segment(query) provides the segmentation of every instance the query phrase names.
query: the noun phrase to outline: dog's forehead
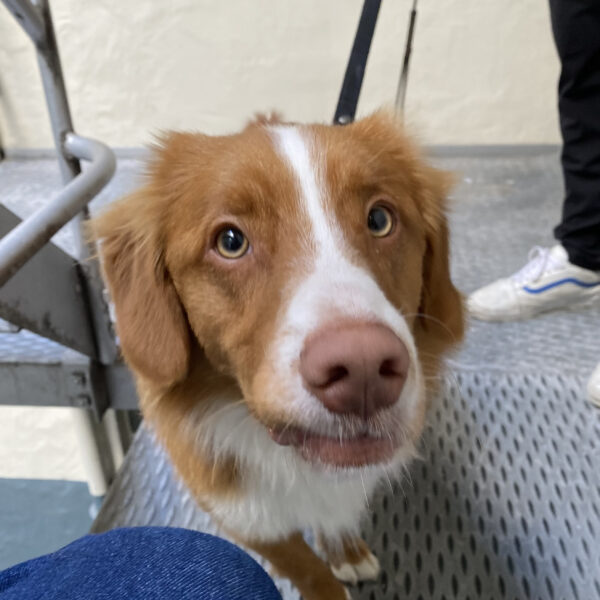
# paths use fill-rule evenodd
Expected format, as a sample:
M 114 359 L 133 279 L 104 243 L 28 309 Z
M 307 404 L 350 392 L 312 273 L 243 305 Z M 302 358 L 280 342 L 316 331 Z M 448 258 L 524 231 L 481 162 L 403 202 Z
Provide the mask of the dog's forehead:
M 252 125 L 236 135 L 211 138 L 203 136 L 198 151 L 190 152 L 188 156 L 179 157 L 177 162 L 183 165 L 183 169 L 175 177 L 171 169 L 165 169 L 166 176 L 160 187 L 178 190 L 180 202 L 176 202 L 178 211 L 184 204 L 192 214 L 194 210 L 210 219 L 220 212 L 240 215 L 256 213 L 262 218 L 293 215 L 309 199 L 314 199 L 317 186 L 321 196 L 330 196 L 333 189 L 340 191 L 346 188 L 354 188 L 374 174 L 367 166 L 365 160 L 369 155 L 367 144 L 347 128 L 328 126 L 315 126 L 259 123 Z M 187 224 L 196 220 L 185 217 Z
M 185 262 L 194 261 L 214 232 L 215 226 L 225 223 L 229 217 L 252 237 L 267 244 L 264 248 L 278 249 L 280 259 L 293 258 L 303 251 L 309 259 L 318 245 L 324 253 L 340 253 L 348 245 L 353 246 L 354 237 L 342 234 L 349 222 L 360 219 L 367 199 L 386 178 L 381 176 L 381 156 L 374 156 L 371 137 L 363 135 L 351 126 L 343 127 L 265 123 L 252 125 L 237 135 L 215 138 L 204 138 L 205 144 L 193 162 L 188 162 L 185 179 L 195 184 L 184 186 L 187 191 L 172 207 L 168 238 L 170 247 L 169 255 L 180 254 Z
M 296 196 L 309 193 L 307 186 L 313 181 L 323 188 L 355 186 L 369 180 L 376 179 L 383 163 L 374 156 L 372 145 L 376 140 L 360 135 L 354 128 L 322 125 L 260 124 L 249 128 L 229 139 L 232 145 L 221 156 L 219 164 L 224 176 L 221 181 L 238 188 L 260 185 L 279 193 L 293 190 Z M 376 147 L 379 152 L 384 153 L 383 142 Z
M 293 126 L 276 126 L 271 128 L 271 134 L 279 155 L 293 173 L 300 202 L 310 220 L 314 236 L 319 244 L 326 243 L 330 237 L 327 220 L 323 218 L 324 208 L 324 173 L 322 172 L 320 150 L 313 135 L 307 130 L 303 131 Z
M 369 199 L 384 191 L 385 183 L 390 181 L 384 174 L 385 164 L 372 155 L 371 148 L 356 135 L 350 127 L 277 125 L 268 127 L 276 151 L 291 175 L 299 212 L 303 214 L 311 230 L 311 236 L 324 253 L 339 251 L 346 243 L 352 243 L 351 239 L 343 239 L 342 231 L 346 229 L 350 221 L 366 217 L 363 213 Z

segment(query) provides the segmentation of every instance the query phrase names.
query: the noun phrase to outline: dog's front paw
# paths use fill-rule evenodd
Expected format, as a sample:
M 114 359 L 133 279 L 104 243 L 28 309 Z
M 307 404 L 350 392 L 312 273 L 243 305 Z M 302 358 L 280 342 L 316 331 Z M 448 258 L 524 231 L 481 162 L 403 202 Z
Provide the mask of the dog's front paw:
M 376 580 L 380 572 L 380 565 L 378 560 L 370 551 L 358 562 L 353 564 L 348 562 L 342 564 L 338 566 L 331 565 L 332 571 L 336 578 L 344 582 L 354 585 L 360 581 L 371 580 Z

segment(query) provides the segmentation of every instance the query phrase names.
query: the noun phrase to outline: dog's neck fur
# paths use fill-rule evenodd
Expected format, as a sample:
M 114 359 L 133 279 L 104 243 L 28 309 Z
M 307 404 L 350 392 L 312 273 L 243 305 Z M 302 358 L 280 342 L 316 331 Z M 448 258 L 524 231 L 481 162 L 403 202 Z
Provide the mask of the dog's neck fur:
M 280 446 L 271 439 L 264 425 L 251 415 L 238 387 L 230 380 L 205 367 L 192 374 L 190 383 L 160 392 L 140 383 L 147 420 L 174 459 L 177 468 L 201 506 L 211 514 L 222 527 L 247 540 L 260 541 L 281 538 L 308 527 L 328 538 L 336 538 L 340 532 L 357 533 L 361 518 L 378 481 L 387 480 L 389 484 L 402 475 L 401 466 L 411 458 L 413 450 L 409 449 L 384 468 L 355 469 L 335 472 L 330 468 L 311 465 L 302 459 L 293 448 Z M 190 392 L 198 394 L 194 381 L 203 378 L 207 397 L 190 399 Z

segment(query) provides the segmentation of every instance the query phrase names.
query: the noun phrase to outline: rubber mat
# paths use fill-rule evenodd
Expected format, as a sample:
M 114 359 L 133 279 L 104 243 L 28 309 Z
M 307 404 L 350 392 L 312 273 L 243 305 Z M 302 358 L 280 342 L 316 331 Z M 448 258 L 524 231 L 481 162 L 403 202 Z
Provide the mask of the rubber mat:
M 413 463 L 403 483 L 393 487 L 383 485 L 372 502 L 370 516 L 363 525 L 364 536 L 384 567 L 379 581 L 354 588 L 352 597 L 364 600 L 459 600 L 490 599 L 591 600 L 600 596 L 600 412 L 585 400 L 585 381 L 600 358 L 600 311 L 597 307 L 576 312 L 553 313 L 524 323 L 490 324 L 472 322 L 462 351 L 452 358 L 442 393 L 430 412 L 421 447 L 421 458 Z M 459 287 L 466 292 L 522 266 L 532 245 L 552 243 L 551 230 L 560 213 L 560 175 L 555 154 L 521 155 L 509 156 L 454 157 L 438 159 L 441 166 L 462 173 L 462 182 L 455 194 L 451 216 L 453 272 Z M 142 427 L 93 527 L 95 531 L 126 525 L 174 525 L 215 532 L 209 517 L 198 509 L 149 431 Z M 299 597 L 287 582 L 277 581 L 286 600 Z

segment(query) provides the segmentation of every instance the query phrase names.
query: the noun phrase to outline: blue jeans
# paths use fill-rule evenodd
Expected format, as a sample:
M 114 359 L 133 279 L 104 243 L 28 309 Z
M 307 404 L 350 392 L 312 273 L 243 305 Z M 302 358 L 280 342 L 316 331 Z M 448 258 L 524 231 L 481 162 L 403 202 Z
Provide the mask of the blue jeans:
M 154 527 L 118 529 L 106 533 L 86 536 L 53 553 L 16 565 L 0 573 L 0 600 L 181 600 L 281 600 L 281 596 L 265 571 L 245 552 L 227 541 L 210 535 L 183 529 Z

